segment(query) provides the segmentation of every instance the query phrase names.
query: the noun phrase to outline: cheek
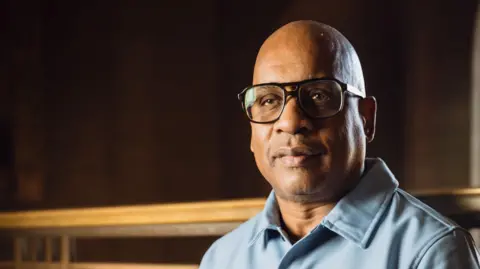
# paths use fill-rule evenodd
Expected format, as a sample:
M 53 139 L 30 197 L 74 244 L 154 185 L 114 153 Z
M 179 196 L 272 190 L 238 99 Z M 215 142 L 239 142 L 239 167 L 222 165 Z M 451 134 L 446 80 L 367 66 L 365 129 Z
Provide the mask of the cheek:
M 269 144 L 271 133 L 270 128 L 266 126 L 258 126 L 252 125 L 251 141 L 250 146 L 251 150 L 253 153 L 258 167 L 262 170 L 265 165 L 268 165 L 268 159 L 267 155 L 268 155 Z
M 336 128 L 335 139 L 335 146 L 337 150 L 335 158 L 337 157 L 348 163 L 355 159 L 359 152 L 361 152 L 363 147 L 362 141 L 363 133 L 362 129 L 361 118 L 357 114 L 353 113 L 347 113 L 343 115 L 341 124 L 338 125 L 342 127 Z
M 252 124 L 251 129 L 251 149 L 254 153 L 258 153 L 262 151 L 264 147 L 267 147 L 270 137 L 270 130 L 268 130 L 272 128 L 267 128 L 267 126 Z
M 357 135 L 357 133 L 354 116 L 349 115 L 353 113 L 343 113 L 335 117 L 330 119 L 332 120 L 326 123 L 326 128 L 322 129 L 320 133 L 323 141 L 325 141 L 334 159 L 341 159 L 345 158 L 345 154 L 350 154 L 351 148 L 355 143 L 355 138 Z

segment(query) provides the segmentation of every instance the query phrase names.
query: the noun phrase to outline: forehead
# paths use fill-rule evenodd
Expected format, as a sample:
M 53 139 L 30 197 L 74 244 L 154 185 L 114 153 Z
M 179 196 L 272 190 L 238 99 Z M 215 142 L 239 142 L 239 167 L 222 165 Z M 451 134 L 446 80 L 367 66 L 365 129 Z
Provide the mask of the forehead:
M 286 44 L 286 46 L 277 46 L 262 48 L 258 55 L 254 70 L 253 83 L 255 84 L 271 82 L 289 82 L 300 81 L 313 78 L 327 77 L 338 78 L 339 74 L 334 73 L 337 59 L 335 50 L 331 44 L 316 44 L 314 45 L 307 41 L 302 43 Z
M 334 74 L 331 72 L 331 68 L 329 69 L 317 69 L 311 68 L 308 64 L 291 62 L 289 63 L 281 64 L 263 65 L 254 71 L 253 84 L 267 83 L 272 82 L 282 83 L 295 82 L 306 80 L 314 78 L 325 78 L 323 77 L 335 78 Z

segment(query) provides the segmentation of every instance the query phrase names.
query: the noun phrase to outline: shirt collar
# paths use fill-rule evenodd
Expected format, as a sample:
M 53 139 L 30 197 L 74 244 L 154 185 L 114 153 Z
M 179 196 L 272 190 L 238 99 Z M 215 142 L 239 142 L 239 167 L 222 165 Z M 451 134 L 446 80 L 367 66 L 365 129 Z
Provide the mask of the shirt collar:
M 281 225 L 280 216 L 280 211 L 276 199 L 274 191 L 271 191 L 267 199 L 266 200 L 265 205 L 263 211 L 259 214 L 259 219 L 256 226 L 253 230 L 252 236 L 249 241 L 249 246 L 253 244 L 265 231 L 269 230 L 276 230 L 280 229 Z
M 352 241 L 363 248 L 367 247 L 374 232 L 381 219 L 381 217 L 387 208 L 395 191 L 398 187 L 398 182 L 385 163 L 380 159 L 367 159 L 366 163 L 372 167 L 368 170 L 354 190 L 341 199 L 329 214 L 322 220 L 322 225 L 343 237 Z
M 398 187 L 398 182 L 386 165 L 381 159 L 367 159 L 366 162 L 369 169 L 354 190 L 341 199 L 327 216 L 323 220 L 320 224 L 348 240 L 353 242 L 363 248 L 367 247 L 381 218 L 387 207 L 391 198 Z M 280 213 L 274 192 L 272 191 L 266 201 L 264 209 L 260 215 L 249 242 L 251 246 L 265 231 L 270 229 L 277 230 L 281 228 L 280 219 Z

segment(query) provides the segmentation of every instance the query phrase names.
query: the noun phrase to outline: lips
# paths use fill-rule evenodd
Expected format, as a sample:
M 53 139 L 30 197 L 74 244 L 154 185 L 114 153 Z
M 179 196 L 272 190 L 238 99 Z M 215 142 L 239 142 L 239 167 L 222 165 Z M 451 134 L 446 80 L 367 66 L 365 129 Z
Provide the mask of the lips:
M 313 159 L 311 158 L 318 155 L 301 155 L 299 156 L 284 156 L 278 159 L 285 167 L 291 167 L 289 168 L 300 167 L 304 167 L 309 159 Z
M 294 147 L 292 148 L 281 148 L 275 152 L 274 158 L 280 162 L 283 166 L 291 168 L 298 167 L 304 167 L 308 165 L 311 161 L 323 155 L 324 151 L 316 149 L 309 147 Z

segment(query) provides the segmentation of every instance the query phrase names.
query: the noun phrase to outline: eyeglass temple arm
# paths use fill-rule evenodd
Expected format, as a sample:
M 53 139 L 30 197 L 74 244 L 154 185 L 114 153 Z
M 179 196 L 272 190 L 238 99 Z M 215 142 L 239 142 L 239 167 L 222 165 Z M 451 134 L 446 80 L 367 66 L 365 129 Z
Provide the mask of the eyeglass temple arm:
M 348 84 L 346 84 L 346 90 L 354 94 L 363 98 L 367 97 L 366 96 L 365 93 L 361 91 L 355 87 Z

